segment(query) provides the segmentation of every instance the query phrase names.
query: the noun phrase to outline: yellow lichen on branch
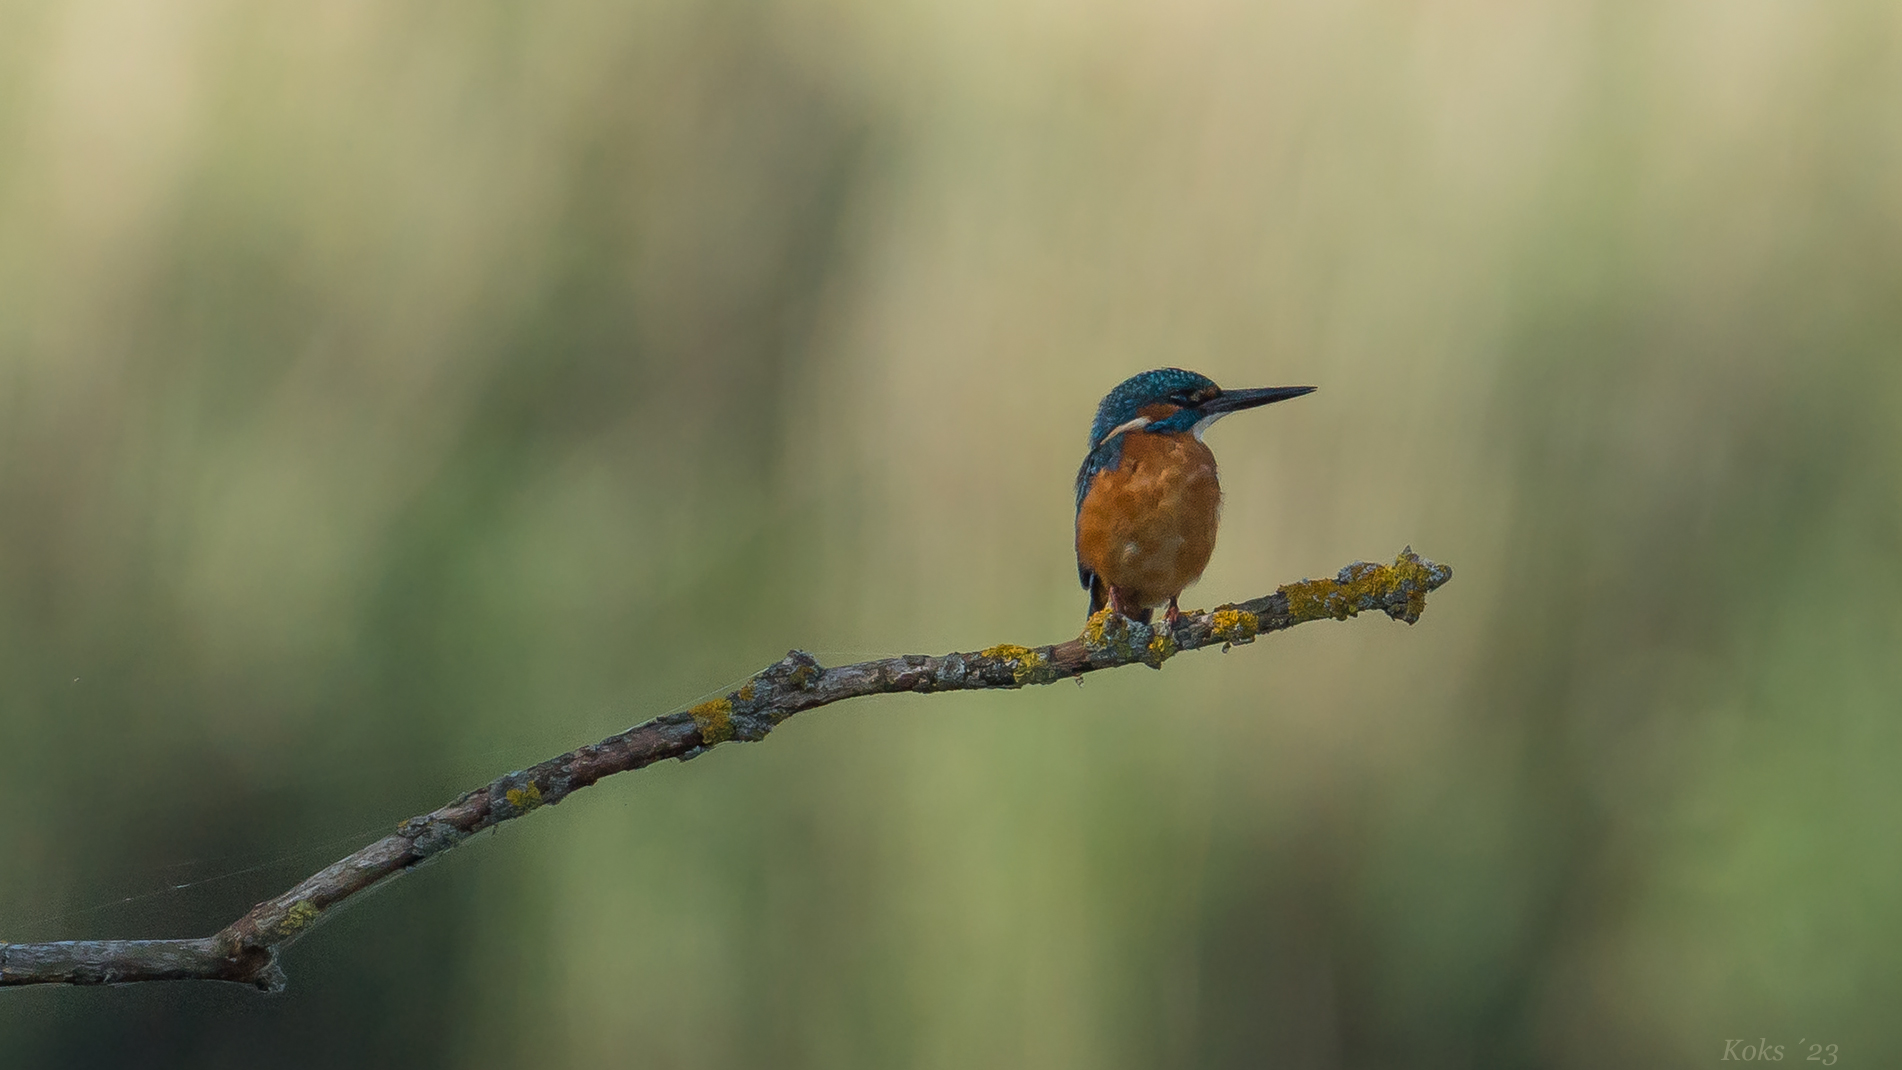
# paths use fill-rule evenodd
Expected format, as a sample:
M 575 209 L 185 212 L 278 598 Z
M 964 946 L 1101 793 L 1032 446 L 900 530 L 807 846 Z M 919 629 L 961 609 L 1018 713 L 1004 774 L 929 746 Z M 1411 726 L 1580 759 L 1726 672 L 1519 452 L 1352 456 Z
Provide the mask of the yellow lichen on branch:
M 731 718 L 734 707 L 730 699 L 718 698 L 695 706 L 689 712 L 698 727 L 703 744 L 710 747 L 733 738 L 734 733 Z
M 1230 606 L 1218 608 L 1210 614 L 1211 635 L 1226 644 L 1245 644 L 1253 641 L 1260 631 L 1260 620 L 1257 614 Z
M 505 790 L 504 795 L 508 803 L 518 811 L 525 812 L 541 805 L 544 800 L 539 787 L 531 781 L 523 788 L 513 788 Z
M 320 916 L 322 910 L 309 900 L 299 900 L 291 906 L 277 928 L 280 934 L 291 935 L 307 927 Z
M 1010 666 L 1014 681 L 1020 685 L 1047 682 L 1060 674 L 1050 666 L 1044 656 L 1033 649 L 1013 644 L 1001 644 L 979 651 L 979 656 L 1004 662 Z
M 1391 593 L 1404 593 L 1406 619 L 1416 619 L 1424 610 L 1426 593 L 1436 585 L 1434 574 L 1426 563 L 1409 550 L 1397 557 L 1393 565 L 1359 562 L 1342 569 L 1334 580 L 1306 580 L 1282 587 L 1279 592 L 1286 598 L 1291 622 L 1295 624 L 1327 618 L 1346 620 L 1364 610 L 1384 607 Z
M 1179 649 L 1171 633 L 1167 631 L 1159 631 L 1147 645 L 1145 662 L 1153 667 L 1159 668 L 1163 662 L 1176 653 Z

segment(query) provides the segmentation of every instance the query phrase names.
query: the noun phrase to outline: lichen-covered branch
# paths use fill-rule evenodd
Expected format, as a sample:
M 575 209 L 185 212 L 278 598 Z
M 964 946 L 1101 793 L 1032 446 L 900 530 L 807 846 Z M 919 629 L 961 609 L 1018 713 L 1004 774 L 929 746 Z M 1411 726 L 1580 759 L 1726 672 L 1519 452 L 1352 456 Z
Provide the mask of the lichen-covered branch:
M 232 981 L 276 992 L 285 985 L 278 954 L 351 897 L 454 848 L 475 833 L 556 802 L 604 777 L 670 758 L 688 759 L 729 740 L 760 741 L 788 716 L 849 698 L 888 693 L 1020 688 L 1136 663 L 1157 667 L 1180 651 L 1248 643 L 1265 633 L 1320 619 L 1344 619 L 1374 609 L 1411 624 L 1423 613 L 1426 594 L 1450 580 L 1452 571 L 1406 550 L 1390 565 L 1355 562 L 1332 580 L 1303 580 L 1263 597 L 1181 617 L 1173 626 L 1134 623 L 1106 612 L 1090 619 L 1079 638 L 1036 648 L 1008 645 L 940 656 L 905 655 L 830 668 L 795 650 L 731 693 L 680 713 L 666 715 L 470 791 L 437 810 L 402 822 L 392 834 L 330 865 L 273 899 L 266 900 L 214 936 L 195 939 L 66 941 L 36 944 L 0 944 L 0 986 L 39 984 L 103 984 L 189 979 Z

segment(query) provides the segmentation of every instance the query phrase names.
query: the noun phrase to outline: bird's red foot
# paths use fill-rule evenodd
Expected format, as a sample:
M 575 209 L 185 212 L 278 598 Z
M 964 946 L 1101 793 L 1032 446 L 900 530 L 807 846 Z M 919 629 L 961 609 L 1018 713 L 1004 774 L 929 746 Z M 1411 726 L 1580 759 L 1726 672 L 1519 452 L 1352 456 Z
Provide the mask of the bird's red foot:
M 1176 626 L 1181 615 L 1176 597 L 1171 599 L 1164 615 L 1164 619 L 1172 631 Z

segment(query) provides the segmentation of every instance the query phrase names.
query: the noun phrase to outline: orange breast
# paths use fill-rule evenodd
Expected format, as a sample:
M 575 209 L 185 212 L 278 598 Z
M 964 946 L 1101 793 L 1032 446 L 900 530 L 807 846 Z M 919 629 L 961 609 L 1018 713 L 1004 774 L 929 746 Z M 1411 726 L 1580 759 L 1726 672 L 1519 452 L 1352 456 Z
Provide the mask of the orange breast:
M 1098 473 L 1088 489 L 1077 518 L 1077 551 L 1080 563 L 1121 591 L 1130 604 L 1148 606 L 1164 604 L 1198 579 L 1213 553 L 1221 498 L 1213 453 L 1191 434 L 1158 434 L 1135 432 L 1126 434 L 1119 467 Z

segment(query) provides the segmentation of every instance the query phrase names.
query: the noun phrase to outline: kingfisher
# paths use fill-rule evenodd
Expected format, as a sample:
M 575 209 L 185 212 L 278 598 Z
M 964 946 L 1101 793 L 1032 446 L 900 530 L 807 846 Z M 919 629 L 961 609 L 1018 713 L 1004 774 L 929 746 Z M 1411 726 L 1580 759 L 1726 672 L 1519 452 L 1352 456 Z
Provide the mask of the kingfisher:
M 1089 450 L 1076 477 L 1076 546 L 1079 580 L 1089 594 L 1091 616 L 1105 609 L 1147 624 L 1155 606 L 1167 605 L 1165 618 L 1173 627 L 1179 615 L 1178 597 L 1203 573 L 1214 548 L 1221 500 L 1216 461 L 1202 437 L 1211 424 L 1231 413 L 1312 393 L 1312 386 L 1225 390 L 1203 375 L 1176 367 L 1141 372 L 1118 385 L 1100 401 L 1090 432 Z

